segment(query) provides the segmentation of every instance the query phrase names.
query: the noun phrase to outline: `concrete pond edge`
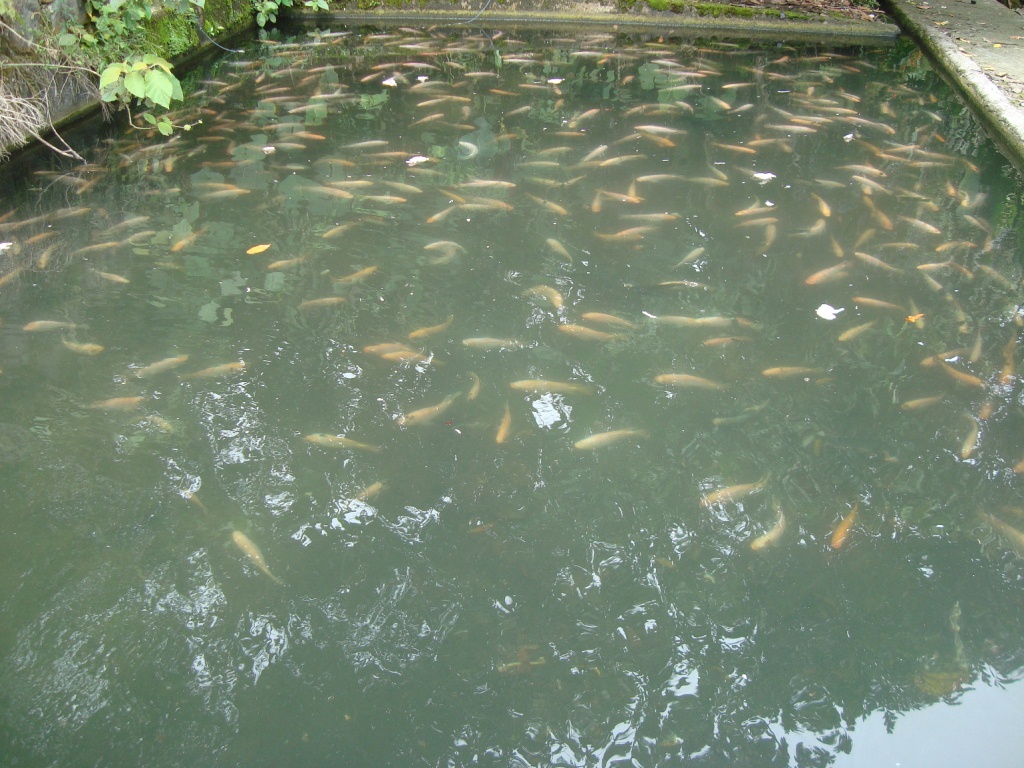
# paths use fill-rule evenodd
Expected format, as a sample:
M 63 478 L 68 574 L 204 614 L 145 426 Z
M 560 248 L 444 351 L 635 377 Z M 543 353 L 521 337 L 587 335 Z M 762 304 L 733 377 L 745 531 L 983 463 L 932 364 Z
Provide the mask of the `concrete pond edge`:
M 602 29 L 623 32 L 652 32 L 698 36 L 717 36 L 738 39 L 805 42 L 825 42 L 837 44 L 874 44 L 893 41 L 899 34 L 899 29 L 893 24 L 836 18 L 817 19 L 692 16 L 672 13 L 624 14 L 614 12 L 572 11 L 522 11 L 488 10 L 474 18 L 475 14 L 452 10 L 367 11 L 311 13 L 296 9 L 286 17 L 288 22 L 311 26 L 330 24 L 425 24 L 474 28 L 505 26 L 562 29 Z
M 883 8 L 930 58 L 936 67 L 958 94 L 971 108 L 993 139 L 1010 158 L 1019 171 L 1024 172 L 1024 112 L 1017 108 L 993 80 L 983 72 L 981 66 L 960 50 L 959 46 L 923 17 L 912 4 L 902 0 L 878 0 Z

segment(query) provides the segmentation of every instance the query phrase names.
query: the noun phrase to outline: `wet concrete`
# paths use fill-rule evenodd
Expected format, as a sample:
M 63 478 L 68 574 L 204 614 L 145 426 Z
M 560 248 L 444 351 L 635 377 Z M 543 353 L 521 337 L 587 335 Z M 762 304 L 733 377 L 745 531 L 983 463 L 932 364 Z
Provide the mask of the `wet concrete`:
M 925 51 L 963 99 L 973 108 L 990 134 L 1020 170 L 1024 171 L 1024 13 L 1010 9 L 993 0 L 880 0 L 880 4 L 901 27 Z

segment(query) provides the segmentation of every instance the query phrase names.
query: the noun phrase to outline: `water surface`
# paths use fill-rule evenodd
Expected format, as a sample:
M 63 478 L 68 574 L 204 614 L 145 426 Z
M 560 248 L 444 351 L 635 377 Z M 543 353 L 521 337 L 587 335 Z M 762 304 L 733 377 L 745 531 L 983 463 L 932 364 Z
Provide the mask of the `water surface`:
M 197 72 L 174 139 L 94 129 L 89 165 L 24 168 L 0 206 L 5 276 L 0 277 L 3 507 L 0 737 L 7 764 L 104 764 L 115 754 L 135 763 L 425 765 L 840 765 L 857 743 L 903 746 L 901 718 L 941 717 L 969 698 L 971 714 L 1016 704 L 1022 666 L 1020 441 L 1020 182 L 913 50 L 819 50 L 602 35 L 574 39 L 525 33 L 351 30 L 266 41 Z M 989 746 L 1005 758 L 1022 744 L 1010 731 Z

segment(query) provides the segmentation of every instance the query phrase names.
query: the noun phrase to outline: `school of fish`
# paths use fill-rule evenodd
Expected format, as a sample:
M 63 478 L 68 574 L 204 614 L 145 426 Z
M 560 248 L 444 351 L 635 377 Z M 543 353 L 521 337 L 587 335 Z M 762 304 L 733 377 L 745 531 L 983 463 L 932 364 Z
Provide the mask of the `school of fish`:
M 950 466 L 974 463 L 1008 479 L 1024 471 L 1024 445 L 1011 432 L 1021 331 L 1020 271 L 974 162 L 951 147 L 929 93 L 873 80 L 872 66 L 852 55 L 742 50 L 596 33 L 572 45 L 558 38 L 535 50 L 514 36 L 403 29 L 389 32 L 324 34 L 299 43 L 265 43 L 265 59 L 228 59 L 172 118 L 192 130 L 167 139 L 126 137 L 99 146 L 89 165 L 38 172 L 37 183 L 60 190 L 61 205 L 44 211 L 13 201 L 1 210 L 3 330 L 19 329 L 26 345 L 68 355 L 68 365 L 108 367 L 110 390 L 79 395 L 89 419 L 145 414 L 163 421 L 167 387 L 210 389 L 271 374 L 241 347 L 216 356 L 202 344 L 123 350 L 111 327 L 92 321 L 87 303 L 47 313 L 18 302 L 34 281 L 73 279 L 124 304 L 155 302 L 142 286 L 179 280 L 202 293 L 194 260 L 201 255 L 259 287 L 272 275 L 284 289 L 250 291 L 249 311 L 286 313 L 311 328 L 346 329 L 346 351 L 386 405 L 386 417 L 356 431 L 324 414 L 320 424 L 293 424 L 293 441 L 315 456 L 343 454 L 361 480 L 351 498 L 388 504 L 393 478 L 365 477 L 392 444 L 432 431 L 476 435 L 468 450 L 529 451 L 554 438 L 569 456 L 595 465 L 609 453 L 657 463 L 673 436 L 664 427 L 681 411 L 699 415 L 686 428 L 706 453 L 730 430 L 760 435 L 778 423 L 806 421 L 805 466 L 779 468 L 766 442 L 761 463 L 728 461 L 688 482 L 678 515 L 714 514 L 733 522 L 751 550 L 768 552 L 806 535 L 831 552 L 883 533 L 891 515 L 877 499 L 910 461 L 891 439 L 871 443 L 870 432 L 932 432 Z M 859 439 L 852 451 L 875 457 L 879 479 L 837 485 L 814 469 Z M 103 190 L 130 173 L 149 179 L 136 205 L 113 211 Z M 810 428 L 820 413 L 855 410 L 868 427 L 855 437 Z M 253 540 L 235 529 L 232 539 L 257 570 L 278 582 Z M 654 418 L 644 421 L 616 398 L 624 379 Z M 564 433 L 548 434 L 536 413 L 540 402 L 562 414 Z M 416 391 L 394 398 L 387 382 L 403 374 L 415 380 Z M 184 219 L 140 202 L 148 196 L 191 210 Z M 979 519 L 1005 537 L 1010 526 L 985 512 Z M 286 233 L 266 225 L 281 210 L 290 216 Z M 852 403 L 851 380 L 871 393 Z M 224 220 L 234 220 L 233 237 L 217 234 Z M 590 422 L 568 416 L 576 403 Z M 20 375 L 4 364 L 3 381 Z

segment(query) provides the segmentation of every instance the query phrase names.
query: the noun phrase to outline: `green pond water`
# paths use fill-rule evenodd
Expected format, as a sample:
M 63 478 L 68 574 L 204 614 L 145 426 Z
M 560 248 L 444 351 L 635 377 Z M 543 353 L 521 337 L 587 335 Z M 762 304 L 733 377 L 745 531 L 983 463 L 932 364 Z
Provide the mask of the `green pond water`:
M 0 761 L 5 765 L 727 766 L 933 765 L 944 756 L 1011 766 L 1020 755 L 1024 648 L 1021 349 L 1021 181 L 913 48 L 825 49 L 596 34 L 578 37 L 515 31 L 346 29 L 258 42 L 192 72 L 171 140 L 96 122 L 67 137 L 90 161 L 84 167 L 46 157 L 9 166 L 0 199 L 0 499 Z

